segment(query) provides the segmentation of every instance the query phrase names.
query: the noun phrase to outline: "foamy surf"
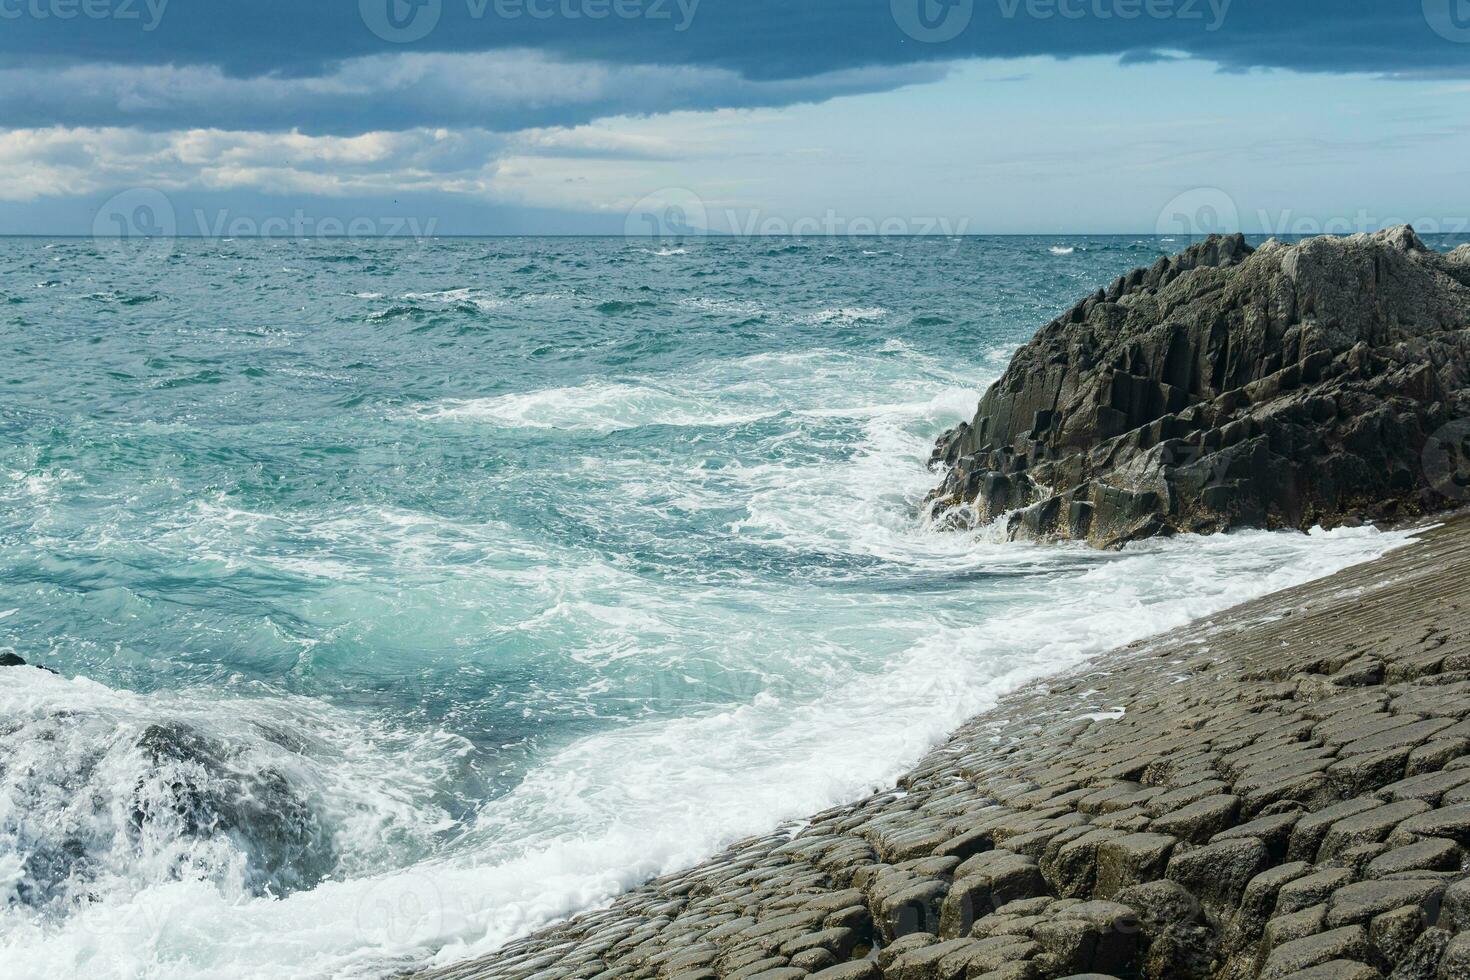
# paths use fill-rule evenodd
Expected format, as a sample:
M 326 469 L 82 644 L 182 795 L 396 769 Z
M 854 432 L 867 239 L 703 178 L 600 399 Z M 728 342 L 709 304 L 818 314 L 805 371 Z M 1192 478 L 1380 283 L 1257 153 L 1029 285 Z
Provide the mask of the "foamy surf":
M 0 955 L 6 975 L 150 978 L 369 977 L 483 951 L 721 847 L 882 784 L 967 716 L 1028 679 L 1084 662 L 1110 646 L 1373 556 L 1402 539 L 1370 531 L 1184 539 L 1112 553 L 1000 543 L 987 532 L 938 533 L 920 518 L 934 436 L 965 417 L 1023 339 L 1075 297 L 1077 279 L 1104 283 L 1134 261 L 1127 250 L 1079 249 L 1061 277 L 1044 240 L 908 241 L 900 257 L 857 242 L 803 250 L 710 238 L 677 259 L 642 255 L 622 240 L 381 243 L 324 244 L 282 272 L 281 243 L 177 241 L 167 302 L 105 306 L 127 329 L 99 331 L 91 285 L 46 291 L 51 327 L 30 337 L 27 357 L 1 359 L 0 492 L 0 647 L 67 675 L 5 667 L 0 705 Z M 0 293 L 29 297 L 66 257 L 68 279 L 140 297 L 158 290 L 106 258 L 1 241 Z
M 893 656 L 852 658 L 842 647 L 805 652 L 799 670 L 737 705 L 580 740 L 539 765 L 513 792 L 484 806 L 456 834 L 451 852 L 387 871 L 343 868 L 308 887 L 277 896 L 244 880 L 247 865 L 228 834 L 191 843 L 181 857 L 178 830 L 160 827 L 156 850 L 102 833 L 87 854 L 107 858 L 108 876 L 85 883 L 92 894 L 64 916 L 30 918 L 25 904 L 6 908 L 4 951 L 16 975 L 163 976 L 185 978 L 363 976 L 429 960 L 443 964 L 484 951 L 566 914 L 604 902 L 638 881 L 698 861 L 728 842 L 881 786 L 956 725 L 1029 680 L 1070 668 L 1110 648 L 1374 556 L 1402 541 L 1404 536 L 1360 530 L 1308 536 L 1256 533 L 1157 544 L 1106 560 L 1082 551 L 972 545 L 966 562 L 995 574 L 1033 575 L 1050 565 L 1072 586 L 1065 601 L 1042 595 L 1001 624 L 942 615 Z M 353 735 L 290 713 L 277 720 L 314 749 L 285 749 L 242 727 L 228 743 L 246 750 L 233 764 L 240 774 L 280 772 L 291 791 L 318 798 L 325 834 L 345 853 L 382 841 L 388 827 L 406 828 L 420 853 L 446 816 L 412 799 L 423 762 L 390 755 L 371 772 L 312 767 L 301 761 Z M 144 784 L 153 777 L 147 766 L 110 761 L 128 723 L 213 726 L 217 711 L 132 696 L 35 672 L 5 694 L 7 716 L 28 719 L 9 741 L 17 759 L 39 750 L 59 779 L 78 767 L 76 751 L 110 760 L 97 768 L 99 789 L 130 784 L 115 767 L 132 768 Z M 59 839 L 76 822 L 60 800 L 49 810 L 6 778 L 0 824 L 11 830 L 21 804 L 34 822 L 54 826 Z M 99 723 L 70 724 L 66 752 L 29 742 L 30 726 L 80 702 Z M 957 552 L 948 538 L 915 531 L 907 549 L 937 562 Z M 897 634 L 915 633 L 908 613 L 896 606 L 879 619 Z M 13 891 L 24 876 L 12 865 L 0 877 Z M 244 702 L 244 718 L 273 712 Z

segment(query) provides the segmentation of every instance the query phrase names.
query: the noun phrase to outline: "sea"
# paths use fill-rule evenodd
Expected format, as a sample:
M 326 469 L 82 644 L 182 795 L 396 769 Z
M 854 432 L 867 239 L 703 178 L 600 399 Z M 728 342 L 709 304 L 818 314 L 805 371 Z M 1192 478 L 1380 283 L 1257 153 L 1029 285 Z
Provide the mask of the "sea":
M 0 240 L 0 650 L 51 669 L 0 668 L 0 975 L 15 978 L 366 978 L 475 956 L 754 835 L 885 786 L 960 723 L 1024 683 L 1079 667 L 1106 650 L 1372 558 L 1406 541 L 1403 532 L 1244 533 L 1143 543 L 1118 551 L 1006 542 L 991 529 L 937 530 L 922 514 L 934 438 L 969 415 L 1016 349 L 1049 319 L 1115 276 L 1188 244 L 1154 237 L 1032 237 L 642 240 L 621 238 Z

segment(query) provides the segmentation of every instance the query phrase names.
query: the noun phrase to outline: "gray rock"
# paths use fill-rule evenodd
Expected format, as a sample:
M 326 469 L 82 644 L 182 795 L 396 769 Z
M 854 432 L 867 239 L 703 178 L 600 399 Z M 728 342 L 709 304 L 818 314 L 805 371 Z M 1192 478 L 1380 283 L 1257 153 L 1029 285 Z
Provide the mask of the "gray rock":
M 840 928 L 827 928 L 784 943 L 779 949 L 780 954 L 793 957 L 813 949 L 823 949 L 833 954 L 838 961 L 846 960 L 850 956 L 860 940 L 858 933 L 852 929 Z
M 788 961 L 782 956 L 762 959 L 736 967 L 724 974 L 727 980 L 753 980 L 758 976 L 766 977 L 766 980 L 776 980 L 766 975 L 777 971 L 794 970 L 788 966 Z M 795 973 L 805 976 L 804 970 Z
M 1284 945 L 1325 931 L 1326 905 L 1320 904 L 1296 912 L 1280 914 L 1269 920 L 1263 933 L 1263 949 L 1267 952 Z
M 1310 873 L 1310 866 L 1300 861 L 1270 869 L 1255 876 L 1247 885 L 1226 936 L 1226 947 L 1231 953 L 1238 952 L 1259 941 L 1276 906 L 1279 894 L 1283 886 Z
M 1041 975 L 1034 965 L 1027 963 L 1010 963 L 995 970 L 974 977 L 970 980 L 1039 980 Z
M 1438 925 L 1453 932 L 1470 931 L 1470 878 L 1464 878 L 1447 886 L 1443 895 Z
M 1201 899 L 1205 906 L 1219 910 L 1232 910 L 1238 905 L 1247 883 L 1268 865 L 1269 858 L 1265 844 L 1256 838 L 1225 841 L 1174 854 L 1168 863 L 1167 876 Z
M 1438 980 L 1463 980 L 1470 975 L 1470 932 L 1461 932 L 1448 943 L 1441 958 L 1438 973 Z
M 1395 848 L 1373 859 L 1366 867 L 1367 876 L 1375 878 L 1410 871 L 1454 871 L 1460 868 L 1462 861 L 1462 851 L 1453 841 L 1430 838 L 1417 843 Z
M 1381 980 L 1382 974 L 1376 969 L 1366 964 L 1350 960 L 1339 959 L 1290 974 L 1283 980 Z
M 1420 459 L 1430 434 L 1470 412 L 1465 372 L 1470 353 L 1470 288 L 1457 261 L 1423 247 L 1410 228 L 1369 236 L 1321 237 L 1290 245 L 1272 241 L 1254 252 L 1240 236 L 1214 236 L 1146 270 L 1134 270 L 1042 329 L 983 398 L 973 419 L 940 438 L 933 461 L 950 469 L 931 499 L 939 512 L 965 506 L 983 523 L 1011 513 L 1006 531 L 1013 537 L 1083 539 L 1104 547 L 1155 535 L 1246 526 L 1307 527 L 1359 519 L 1398 518 L 1450 507 Z
M 880 950 L 877 955 L 877 962 L 880 969 L 886 972 L 893 961 L 909 952 L 937 944 L 939 939 L 934 934 L 918 933 L 912 933 L 894 941 Z
M 1378 961 L 1391 964 L 1397 963 L 1406 956 L 1417 939 L 1429 923 L 1430 910 L 1420 906 L 1406 906 L 1376 916 L 1369 922 L 1369 937 Z
M 1342 820 L 1332 825 L 1323 841 L 1318 854 L 1319 861 L 1328 859 L 1357 845 L 1381 842 L 1403 821 L 1428 811 L 1429 805 L 1419 800 L 1409 799 L 1390 804 Z
M 1211 977 L 1211 966 L 1218 955 L 1211 931 L 1205 927 L 1174 925 L 1155 935 L 1149 937 L 1148 946 L 1141 963 L 1141 975 L 1146 978 L 1170 978 L 1174 980 L 1192 980 Z
M 1160 931 L 1167 926 L 1188 924 L 1198 921 L 1201 912 L 1198 900 L 1177 882 L 1162 880 L 1136 885 L 1121 891 L 1112 897 L 1121 905 L 1135 910 L 1140 921 L 1149 929 Z
M 1445 890 L 1445 882 L 1429 879 L 1371 880 L 1348 885 L 1336 891 L 1330 901 L 1326 925 L 1331 928 L 1366 922 L 1375 916 L 1403 906 L 1427 906 L 1433 904 L 1437 909 L 1439 898 Z
M 1206 843 L 1215 835 L 1233 824 L 1240 807 L 1240 800 L 1238 796 L 1221 794 L 1205 797 L 1157 818 L 1152 826 L 1156 832 L 1174 835 L 1180 839 L 1199 844 Z
M 1410 837 L 1432 837 L 1452 839 L 1463 846 L 1470 846 L 1470 803 L 1444 807 L 1405 820 L 1398 827 L 1394 835 L 1406 841 Z
M 880 980 L 881 972 L 874 960 L 859 960 L 827 968 L 816 972 L 811 975 L 811 980 Z
M 804 980 L 809 974 L 804 970 L 793 967 L 781 967 L 758 973 L 744 974 L 744 980 Z M 739 977 L 732 975 L 731 980 L 739 980 Z
M 1404 956 L 1400 959 L 1390 975 L 1390 980 L 1436 980 L 1440 963 L 1445 949 L 1453 937 L 1453 933 L 1441 928 L 1429 928 L 1420 934 Z
M 1044 961 L 1046 972 L 1060 976 L 1099 970 L 1114 973 L 1125 971 L 1136 957 L 1138 948 L 1138 930 L 1133 910 L 1113 902 L 1095 901 L 1073 906 L 1037 925 L 1032 932 L 1033 938 L 1045 951 L 1039 959 Z
M 973 949 L 976 940 L 961 938 L 933 944 L 904 952 L 893 959 L 884 969 L 884 976 L 890 980 L 956 980 L 956 974 L 942 972 L 941 968 L 949 957 L 957 953 L 965 953 Z M 964 963 L 958 962 L 959 976 L 963 976 Z
M 1041 865 L 1047 879 L 1055 884 L 1058 894 L 1067 897 L 1079 897 L 1091 894 L 1095 883 L 1097 850 L 1104 842 L 1124 836 L 1119 831 L 1107 829 L 1090 830 L 1079 828 L 1082 832 L 1076 837 L 1063 843 L 1053 855 L 1050 845 Z
M 838 958 L 829 951 L 822 948 L 814 948 L 803 951 L 792 956 L 790 966 L 809 972 L 815 972 L 838 964 Z
M 1337 960 L 1366 961 L 1370 956 L 1367 932 L 1362 926 L 1351 926 L 1309 936 L 1283 944 L 1271 952 L 1260 973 L 1260 980 L 1280 980 L 1296 972 Z
M 1094 895 L 1099 898 L 1111 898 L 1124 888 L 1162 878 L 1176 842 L 1175 837 L 1153 833 L 1137 833 L 1104 842 L 1097 850 L 1097 868 Z
M 921 880 L 896 889 L 878 899 L 874 919 L 884 941 L 890 943 L 899 938 L 914 933 L 937 933 L 940 923 L 941 907 L 948 890 L 948 884 L 937 880 Z
M 1370 797 L 1362 797 L 1343 802 L 1303 817 L 1293 829 L 1289 843 L 1287 856 L 1289 860 L 1314 862 L 1323 840 L 1333 824 L 1340 820 L 1383 806 L 1383 801 Z

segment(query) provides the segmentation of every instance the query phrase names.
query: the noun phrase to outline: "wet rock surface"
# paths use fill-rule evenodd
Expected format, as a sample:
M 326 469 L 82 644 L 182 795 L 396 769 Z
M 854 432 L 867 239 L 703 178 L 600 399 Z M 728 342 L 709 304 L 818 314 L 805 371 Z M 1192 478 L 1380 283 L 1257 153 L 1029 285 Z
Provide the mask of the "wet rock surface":
M 1024 690 L 968 724 L 916 766 L 894 789 L 817 815 L 795 828 L 739 843 L 699 867 L 654 880 L 598 910 L 513 943 L 490 957 L 423 974 L 439 980 L 1047 980 L 1066 977 L 1239 980 L 1465 979 L 1470 972 L 1470 574 L 1470 518 L 1456 516 L 1412 546 L 1369 565 L 1229 611 L 1184 632 L 1110 655 L 1082 674 Z
M 973 419 L 941 437 L 932 461 L 947 474 L 929 502 L 936 517 L 955 523 L 988 523 L 1001 519 L 1013 539 L 1083 539 L 1103 548 L 1150 536 L 1245 527 L 1300 528 L 1408 518 L 1445 509 L 1467 499 L 1462 437 L 1470 435 L 1470 348 L 1470 245 L 1446 255 L 1427 248 L 1406 226 L 1374 235 L 1317 238 L 1290 245 L 1272 240 L 1253 250 L 1241 236 L 1214 237 L 1120 278 L 1042 329 L 983 398 Z

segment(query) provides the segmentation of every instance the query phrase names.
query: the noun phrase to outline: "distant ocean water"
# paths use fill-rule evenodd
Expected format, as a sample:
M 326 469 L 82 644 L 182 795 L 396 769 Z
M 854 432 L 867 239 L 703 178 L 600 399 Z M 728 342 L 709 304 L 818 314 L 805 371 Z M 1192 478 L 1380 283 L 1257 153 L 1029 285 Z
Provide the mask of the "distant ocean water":
M 1149 543 L 1115 554 L 933 531 L 918 516 L 933 438 L 964 417 L 1034 329 L 1097 286 L 1184 244 L 1159 239 L 1062 237 L 828 241 L 547 239 L 395 241 L 186 240 L 168 244 L 0 239 L 0 648 L 60 671 L 0 670 L 0 959 L 7 977 L 354 977 L 477 953 L 721 847 L 885 783 L 956 725 L 1012 688 L 1134 639 L 1375 556 L 1403 539 L 1367 529 L 1310 535 L 1253 533 Z

